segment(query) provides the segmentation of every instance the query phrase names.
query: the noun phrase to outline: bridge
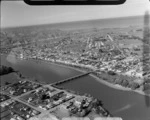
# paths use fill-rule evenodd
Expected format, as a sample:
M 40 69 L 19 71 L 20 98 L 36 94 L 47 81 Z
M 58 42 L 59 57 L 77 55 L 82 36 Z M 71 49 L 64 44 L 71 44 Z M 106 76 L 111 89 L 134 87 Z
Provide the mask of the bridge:
M 94 71 L 89 71 L 91 72 L 87 72 L 76 76 L 65 79 L 57 82 L 52 83 L 51 85 L 59 85 L 67 82 L 72 81 L 79 78 L 83 77 L 90 74 L 91 73 L 96 72 Z

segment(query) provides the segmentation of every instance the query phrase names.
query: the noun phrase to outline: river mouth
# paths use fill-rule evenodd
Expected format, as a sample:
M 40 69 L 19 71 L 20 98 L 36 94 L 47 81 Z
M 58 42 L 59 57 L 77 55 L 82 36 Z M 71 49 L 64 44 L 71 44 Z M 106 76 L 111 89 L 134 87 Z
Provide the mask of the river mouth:
M 150 120 L 150 114 L 149 116 L 150 111 L 150 107 L 147 106 L 145 100 L 145 96 L 139 94 L 134 92 L 117 90 L 107 86 L 96 80 L 92 77 L 88 75 L 82 78 L 77 79 L 77 80 L 60 85 L 60 87 L 64 87 L 81 93 L 82 94 L 86 93 L 90 94 L 96 98 L 101 99 L 105 107 L 109 112 L 115 116 L 121 117 L 125 120 Z M 17 60 L 16 63 L 13 63 L 6 61 L 6 56 L 1 56 L 2 65 L 3 64 L 10 66 L 19 71 L 25 76 L 30 77 L 34 77 L 40 81 L 44 81 L 46 84 L 51 83 L 65 79 L 71 77 L 81 74 L 81 71 L 79 71 L 69 68 L 49 63 L 45 62 L 39 62 L 32 60 Z M 4 78 L 7 79 L 11 79 L 9 78 Z

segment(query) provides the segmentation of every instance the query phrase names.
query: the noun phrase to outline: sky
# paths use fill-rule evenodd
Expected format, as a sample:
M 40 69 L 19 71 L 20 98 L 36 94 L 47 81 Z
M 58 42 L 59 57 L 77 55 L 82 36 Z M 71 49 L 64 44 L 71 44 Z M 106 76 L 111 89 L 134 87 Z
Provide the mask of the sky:
M 23 26 L 31 25 L 42 24 L 57 23 L 64 22 L 79 21 L 97 19 L 112 18 L 119 17 L 134 16 L 143 15 L 148 10 L 150 14 L 150 1 L 148 0 L 126 0 L 125 4 L 119 5 L 105 5 L 99 6 L 101 5 L 86 6 L 88 5 L 80 6 L 72 6 L 74 5 L 68 6 L 32 6 L 28 5 L 22 1 L 2 1 L 1 4 L 1 27 L 4 28 L 6 27 Z

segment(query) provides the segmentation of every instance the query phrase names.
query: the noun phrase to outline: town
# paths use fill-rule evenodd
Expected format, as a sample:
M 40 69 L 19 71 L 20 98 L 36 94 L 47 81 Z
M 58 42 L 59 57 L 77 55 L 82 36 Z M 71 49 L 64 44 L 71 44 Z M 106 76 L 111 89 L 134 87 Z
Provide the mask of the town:
M 14 70 L 19 78 L 19 80 L 15 82 L 10 83 L 6 81 L 7 84 L 1 86 L 0 98 L 1 118 L 3 120 L 11 119 L 12 120 L 40 120 L 44 119 L 59 120 L 69 117 L 86 117 L 92 120 L 98 117 L 103 118 L 116 118 L 116 120 L 123 120 L 119 117 L 115 117 L 105 108 L 100 100 L 95 98 L 88 94 L 82 95 L 67 89 L 61 87 L 58 85 L 77 79 L 74 79 L 88 74 L 94 76 L 103 82 L 103 81 L 112 85 L 116 88 L 131 91 L 137 92 L 144 95 L 149 96 L 150 94 L 150 57 L 149 53 L 143 52 L 149 49 L 149 44 L 143 44 L 141 36 L 136 36 L 143 32 L 143 29 L 136 27 L 121 28 L 107 29 L 95 29 L 65 31 L 61 30 L 53 30 L 41 29 L 33 32 L 30 27 L 23 31 L 18 31 L 17 28 L 12 31 L 6 32 L 1 32 L 2 41 L 2 46 L 0 49 L 1 55 L 13 56 L 17 59 L 22 60 L 35 60 L 33 61 L 52 63 L 73 68 L 84 72 L 84 74 L 69 78 L 63 80 L 48 84 L 43 84 L 25 77 L 21 74 Z M 32 31 L 31 34 L 26 30 Z
M 138 27 L 128 27 L 126 28 L 117 28 L 112 30 L 108 29 L 99 29 L 93 28 L 95 29 L 81 30 L 73 30 L 69 32 L 60 30 L 50 30 L 48 34 L 46 30 L 42 30 L 42 32 L 46 36 L 39 35 L 38 41 L 34 40 L 30 40 L 35 36 L 29 34 L 27 39 L 20 41 L 13 42 L 14 46 L 11 46 L 11 50 L 9 51 L 10 46 L 1 48 L 1 54 L 5 53 L 7 48 L 10 53 L 20 59 L 27 59 L 41 60 L 69 66 L 82 69 L 84 71 L 98 71 L 91 73 L 99 78 L 104 80 L 115 85 L 119 85 L 125 88 L 133 90 L 137 90 L 138 92 L 149 91 L 150 87 L 149 78 L 150 80 L 150 60 L 149 53 L 144 52 L 145 50 L 149 51 L 149 44 L 144 44 L 140 35 L 143 30 Z M 15 33 L 11 33 L 16 37 L 11 37 L 5 33 L 1 33 L 5 40 L 6 35 L 12 39 L 18 39 L 24 35 L 19 35 Z
M 56 86 L 49 84 L 51 85 L 41 85 L 37 83 L 35 83 L 31 81 L 30 82 L 26 79 L 22 79 L 16 83 L 1 87 L 0 100 L 1 115 L 1 119 L 20 120 L 32 120 L 37 119 L 41 120 L 42 117 L 42 120 L 45 116 L 47 119 L 56 120 L 60 120 L 64 118 L 65 117 L 85 117 L 85 116 L 91 119 L 91 120 L 95 118 L 96 117 L 113 117 L 103 106 L 102 102 L 99 100 L 94 98 L 89 95 L 81 95 L 74 93 L 68 92 L 68 91 L 64 89 L 60 89 Z M 118 120 L 121 120 L 121 118 L 118 118 Z
M 68 1 L 64 0 L 64 5 L 60 5 L 62 1 L 56 0 L 59 5 L 54 5 L 46 6 L 42 4 L 33 6 L 33 2 L 29 3 L 27 0 L 11 1 L 2 0 L 1 5 L 1 12 L 0 51 L 0 119 L 3 120 L 150 120 L 150 34 L 150 0 L 119 0 L 116 5 L 114 0 L 110 0 L 111 5 L 105 5 L 105 0 L 103 5 L 98 5 L 98 1 L 95 1 L 96 4 L 92 4 L 91 0 L 85 0 L 78 5 L 76 0 L 67 5 Z M 34 1 L 36 3 L 41 3 L 40 0 Z M 47 1 L 45 3 L 51 3 Z

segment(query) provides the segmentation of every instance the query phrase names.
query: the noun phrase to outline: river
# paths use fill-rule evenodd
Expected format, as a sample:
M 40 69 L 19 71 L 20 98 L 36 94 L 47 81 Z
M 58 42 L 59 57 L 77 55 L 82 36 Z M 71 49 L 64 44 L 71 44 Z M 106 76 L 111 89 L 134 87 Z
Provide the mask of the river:
M 107 86 L 96 80 L 92 77 L 88 75 L 88 76 L 83 77 L 71 82 L 70 82 L 60 85 L 68 89 L 69 87 L 69 89 L 77 91 L 81 93 L 88 93 L 97 98 L 103 101 L 104 107 L 109 110 L 109 112 L 115 116 L 118 116 L 123 118 L 123 120 L 150 120 L 150 106 L 147 105 L 145 99 L 146 97 L 137 93 L 128 91 L 124 91 L 115 89 Z M 7 59 L 7 61 L 5 56 L 1 56 L 1 64 L 10 66 L 14 68 L 16 70 L 20 71 L 24 76 L 33 77 L 39 80 L 39 81 L 43 81 L 46 83 L 50 83 L 58 81 L 81 74 L 81 72 L 67 67 L 60 66 L 58 65 L 45 62 L 41 62 L 33 60 L 21 60 L 13 59 L 14 60 Z M 11 78 L 5 76 L 5 79 L 2 75 L 1 80 L 7 79 Z

